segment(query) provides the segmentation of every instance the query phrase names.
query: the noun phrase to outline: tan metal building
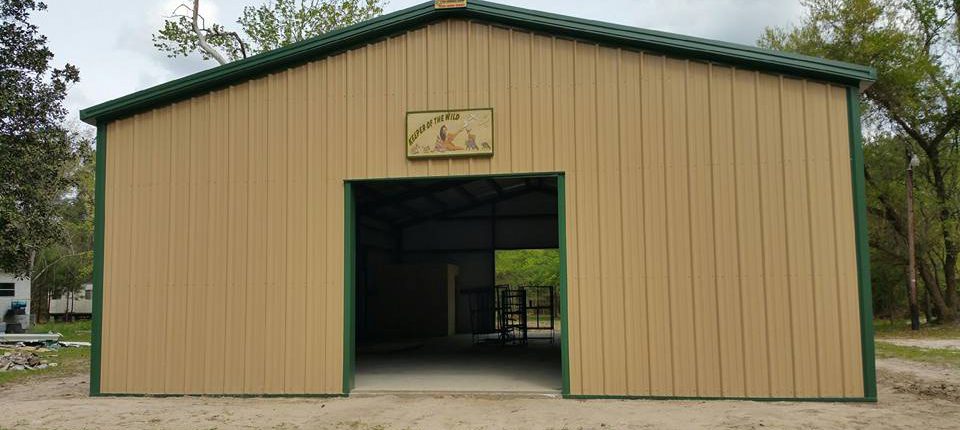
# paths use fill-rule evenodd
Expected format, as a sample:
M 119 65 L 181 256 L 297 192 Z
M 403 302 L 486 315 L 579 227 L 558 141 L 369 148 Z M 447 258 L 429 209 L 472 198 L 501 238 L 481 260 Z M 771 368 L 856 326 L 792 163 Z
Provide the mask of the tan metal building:
M 437 10 L 432 1 L 294 45 L 215 68 L 86 109 L 80 117 L 98 128 L 94 344 L 91 394 L 169 394 L 342 395 L 354 389 L 356 352 L 357 266 L 357 187 L 384 189 L 376 179 L 449 179 L 501 188 L 515 180 L 556 194 L 553 246 L 561 251 L 561 393 L 568 397 L 647 397 L 876 400 L 857 94 L 875 78 L 867 67 L 573 18 L 472 0 L 464 7 Z M 492 109 L 490 154 L 413 154 L 409 112 Z M 480 191 L 461 192 L 466 200 L 484 200 Z

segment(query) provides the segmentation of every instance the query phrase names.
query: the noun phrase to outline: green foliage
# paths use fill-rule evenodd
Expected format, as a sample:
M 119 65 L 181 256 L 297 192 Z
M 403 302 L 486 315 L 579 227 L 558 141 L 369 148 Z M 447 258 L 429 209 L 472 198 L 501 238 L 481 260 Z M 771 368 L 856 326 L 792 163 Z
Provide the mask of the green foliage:
M 0 270 L 28 277 L 35 256 L 43 248 L 57 242 L 64 233 L 58 209 L 59 200 L 71 187 L 71 182 L 65 173 L 76 159 L 79 148 L 61 124 L 66 112 L 62 105 L 69 85 L 79 81 L 79 70 L 68 64 L 58 69 L 51 66 L 53 54 L 46 45 L 46 39 L 29 20 L 31 12 L 44 10 L 46 5 L 32 0 L 0 0 L 0 125 L 0 164 L 4 171 L 0 178 Z
M 64 171 L 64 175 L 73 186 L 57 200 L 55 208 L 63 233 L 60 240 L 45 247 L 37 254 L 31 275 L 32 281 L 31 293 L 33 302 L 32 309 L 42 319 L 47 310 L 49 296 L 78 292 L 83 284 L 92 281 L 93 253 L 95 156 L 93 149 L 93 136 L 70 132 L 70 139 L 76 142 L 76 157 Z
M 246 6 L 237 21 L 241 31 L 230 31 L 220 24 L 200 25 L 208 43 L 225 54 L 231 60 L 236 60 L 311 38 L 379 15 L 383 12 L 384 0 L 273 0 L 258 6 Z M 205 59 L 212 59 L 210 55 L 200 48 L 199 40 L 192 23 L 192 9 L 189 14 L 175 14 L 164 21 L 164 27 L 152 36 L 155 47 L 172 58 L 198 53 Z
M 529 250 L 502 250 L 496 251 L 495 260 L 495 267 L 496 273 L 495 278 L 497 285 L 506 284 L 513 286 L 560 286 L 560 260 L 559 249 L 531 249 Z
M 200 47 L 198 38 L 193 29 L 191 16 L 175 15 L 164 20 L 164 27 L 152 36 L 154 46 L 159 50 L 167 53 L 169 58 L 186 57 L 195 52 L 200 54 L 205 61 L 213 58 Z M 204 29 L 209 44 L 224 51 L 229 59 L 234 60 L 247 57 L 246 45 L 237 33 L 227 31 L 223 25 L 212 23 L 209 28 Z
M 244 8 L 243 15 L 237 20 L 257 51 L 262 52 L 321 35 L 328 32 L 369 19 L 383 13 L 384 2 L 380 0 L 346 0 L 316 1 L 275 0 L 272 4 L 261 5 L 256 7 L 250 6 Z
M 91 342 L 92 325 L 90 320 L 72 322 L 51 322 L 43 324 L 38 324 L 31 326 L 30 333 L 59 333 L 63 335 L 62 340 L 67 341 L 78 341 Z
M 864 135 L 870 238 L 875 307 L 879 310 L 895 314 L 905 300 L 906 256 L 905 174 L 910 154 L 917 154 L 921 164 L 914 169 L 917 261 L 921 287 L 926 288 L 934 309 L 934 318 L 945 321 L 955 320 L 960 310 L 958 263 L 960 259 L 960 66 L 956 54 L 960 48 L 958 17 L 960 2 L 941 0 L 803 0 L 807 16 L 791 28 L 768 28 L 759 41 L 760 46 L 874 66 L 877 71 L 877 81 L 860 95 L 865 122 Z

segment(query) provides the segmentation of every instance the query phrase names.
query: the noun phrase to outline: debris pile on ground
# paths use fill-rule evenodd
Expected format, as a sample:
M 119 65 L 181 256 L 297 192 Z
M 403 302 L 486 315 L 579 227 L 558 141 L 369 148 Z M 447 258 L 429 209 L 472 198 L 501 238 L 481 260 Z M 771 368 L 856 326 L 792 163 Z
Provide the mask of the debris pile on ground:
M 70 341 L 64 341 L 60 340 L 62 335 L 58 333 L 48 333 L 46 334 L 0 334 L 0 349 L 18 349 L 27 351 L 46 352 L 57 350 L 63 347 L 71 348 L 88 347 L 92 346 L 90 342 Z
M 0 354 L 0 372 L 16 370 L 39 370 L 51 367 L 56 367 L 58 363 L 50 363 L 34 352 L 19 350 L 14 350 Z
M 65 348 L 90 347 L 90 342 L 61 341 L 62 334 L 57 333 L 48 333 L 46 334 L 0 334 L 0 372 L 23 370 L 39 370 L 57 366 L 57 363 L 51 363 L 38 354 L 50 352 Z
M 15 343 L 22 342 L 26 343 L 39 342 L 56 342 L 60 340 L 62 336 L 60 333 L 51 333 L 41 334 L 43 333 L 20 334 L 0 333 L 0 344 L 7 343 Z
M 48 352 L 60 349 L 61 346 L 59 342 L 49 341 L 42 342 L 27 342 L 5 343 L 0 343 L 0 349 L 8 349 L 31 352 Z

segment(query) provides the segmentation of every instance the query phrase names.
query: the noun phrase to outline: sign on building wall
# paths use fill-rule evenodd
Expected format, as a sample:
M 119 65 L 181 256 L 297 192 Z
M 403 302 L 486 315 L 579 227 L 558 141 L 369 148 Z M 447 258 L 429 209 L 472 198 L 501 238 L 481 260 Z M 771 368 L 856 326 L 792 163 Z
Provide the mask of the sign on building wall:
M 435 0 L 435 8 L 438 9 L 457 8 L 466 7 L 467 0 Z
M 407 157 L 412 159 L 425 158 L 467 156 L 493 156 L 493 109 L 478 109 L 408 112 L 406 118 L 406 149 Z

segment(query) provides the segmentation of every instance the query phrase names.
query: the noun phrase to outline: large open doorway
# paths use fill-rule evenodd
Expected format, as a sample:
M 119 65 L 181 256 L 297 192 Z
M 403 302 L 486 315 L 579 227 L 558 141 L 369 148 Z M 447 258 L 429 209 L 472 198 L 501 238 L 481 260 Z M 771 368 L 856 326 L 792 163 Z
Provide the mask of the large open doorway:
M 497 282 L 498 251 L 502 266 L 518 258 L 504 259 L 504 251 L 525 250 L 562 259 L 562 177 L 555 175 L 533 175 L 354 181 L 351 185 L 353 242 L 352 316 L 348 316 L 348 346 L 354 354 L 347 365 L 353 372 L 345 386 L 346 390 L 374 392 L 407 391 L 560 393 L 564 385 L 562 329 L 563 283 L 561 265 L 511 264 L 513 272 L 555 270 L 554 276 L 526 277 L 514 273 L 509 282 Z

